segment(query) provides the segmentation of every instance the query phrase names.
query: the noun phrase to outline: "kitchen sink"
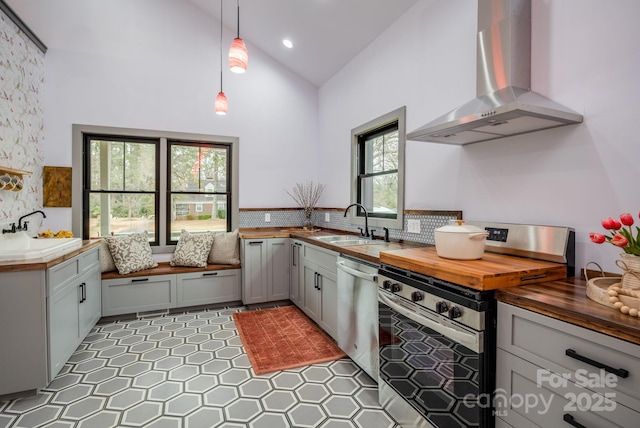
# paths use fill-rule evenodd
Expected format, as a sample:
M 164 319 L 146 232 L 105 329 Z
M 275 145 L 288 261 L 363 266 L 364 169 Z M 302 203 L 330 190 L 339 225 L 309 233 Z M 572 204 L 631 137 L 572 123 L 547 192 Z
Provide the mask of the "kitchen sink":
M 331 236 L 325 236 L 315 237 L 314 239 L 335 245 L 342 246 L 360 245 L 377 244 L 382 241 L 376 241 L 369 239 L 357 238 L 357 236 L 351 235 L 333 235 Z
M 324 242 L 333 242 L 338 241 L 353 240 L 358 238 L 354 235 L 333 235 L 329 236 L 324 236 L 314 237 L 314 239 Z

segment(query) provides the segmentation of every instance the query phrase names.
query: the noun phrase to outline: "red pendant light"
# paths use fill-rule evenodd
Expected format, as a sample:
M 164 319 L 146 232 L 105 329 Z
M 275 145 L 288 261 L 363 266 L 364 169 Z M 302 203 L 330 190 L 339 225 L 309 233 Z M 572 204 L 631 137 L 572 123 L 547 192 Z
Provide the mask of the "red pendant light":
M 243 73 L 247 70 L 248 62 L 248 52 L 245 43 L 239 36 L 239 23 L 240 21 L 239 0 L 237 0 L 237 37 L 233 41 L 230 48 L 228 58 L 231 71 L 237 73 Z
M 216 97 L 214 107 L 216 114 L 221 115 L 226 115 L 228 110 L 228 103 L 227 98 L 223 91 L 222 86 L 222 37 L 223 33 L 222 14 L 222 0 L 220 0 L 220 11 L 221 9 L 220 18 L 220 91 Z

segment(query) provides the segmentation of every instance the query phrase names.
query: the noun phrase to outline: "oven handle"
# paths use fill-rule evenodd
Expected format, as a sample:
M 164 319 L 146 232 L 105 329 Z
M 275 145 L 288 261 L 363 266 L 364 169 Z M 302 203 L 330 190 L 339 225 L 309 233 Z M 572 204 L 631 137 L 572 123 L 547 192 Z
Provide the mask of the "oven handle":
M 380 301 L 395 311 L 441 334 L 477 352 L 483 352 L 479 348 L 479 344 L 477 336 L 451 327 L 446 326 L 405 308 L 389 299 L 388 297 L 379 292 L 378 296 Z
M 365 280 L 373 282 L 377 282 L 378 276 L 374 274 L 368 274 L 364 272 L 351 268 L 345 265 L 344 262 L 338 261 L 337 264 L 337 268 L 354 276 Z

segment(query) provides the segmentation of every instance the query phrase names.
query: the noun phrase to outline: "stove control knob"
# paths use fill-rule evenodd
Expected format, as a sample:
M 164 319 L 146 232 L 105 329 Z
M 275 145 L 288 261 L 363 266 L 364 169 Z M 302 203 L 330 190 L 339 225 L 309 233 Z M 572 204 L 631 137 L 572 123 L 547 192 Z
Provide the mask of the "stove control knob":
M 452 319 L 458 318 L 462 316 L 462 313 L 460 309 L 456 306 L 452 306 L 449 310 L 448 312 L 448 316 L 451 320 Z
M 449 309 L 448 305 L 446 301 L 440 301 L 436 303 L 436 312 L 439 313 L 443 313 L 448 311 Z
M 391 285 L 391 291 L 395 293 L 401 291 L 402 287 L 399 283 L 395 283 Z
M 422 293 L 418 291 L 415 291 L 411 293 L 411 300 L 414 302 L 422 301 L 424 298 Z
M 391 288 L 392 281 L 390 280 L 384 280 L 383 283 L 383 289 L 387 290 Z

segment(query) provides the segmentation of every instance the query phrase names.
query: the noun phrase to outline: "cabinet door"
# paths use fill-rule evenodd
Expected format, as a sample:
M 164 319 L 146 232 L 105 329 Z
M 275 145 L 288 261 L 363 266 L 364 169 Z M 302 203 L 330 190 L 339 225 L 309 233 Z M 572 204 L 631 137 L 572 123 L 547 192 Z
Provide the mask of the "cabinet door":
M 268 278 L 267 271 L 267 246 L 265 240 L 243 240 L 242 253 L 242 265 L 243 275 L 242 300 L 244 304 L 252 304 L 264 302 L 268 300 L 268 291 L 267 282 Z
M 316 265 L 305 260 L 302 265 L 303 273 L 304 290 L 303 303 L 302 307 L 305 313 L 312 319 L 317 322 L 320 320 L 320 310 L 321 300 L 320 291 L 318 288 L 319 276 Z
M 290 251 L 288 238 L 273 238 L 267 240 L 267 257 L 268 291 L 267 296 L 269 301 L 285 300 L 289 299 L 290 287 Z
M 78 345 L 79 335 L 79 306 L 83 294 L 81 284 L 75 282 L 60 290 L 49 299 L 49 355 L 50 359 L 49 368 L 49 380 L 51 381 L 58 373 L 71 356 Z
M 99 269 L 95 269 L 85 275 L 80 280 L 82 294 L 79 306 L 79 341 L 83 340 L 89 333 L 101 317 L 101 278 Z
M 302 288 L 303 281 L 302 274 L 301 251 L 302 244 L 296 241 L 292 241 L 290 247 L 291 254 L 290 279 L 290 300 L 296 305 L 300 307 L 303 303 L 304 290 Z
M 338 320 L 338 307 L 337 284 L 337 275 L 329 271 L 322 267 L 318 267 L 318 272 L 319 276 L 318 283 L 321 295 L 320 318 L 319 323 L 324 330 L 337 340 Z

